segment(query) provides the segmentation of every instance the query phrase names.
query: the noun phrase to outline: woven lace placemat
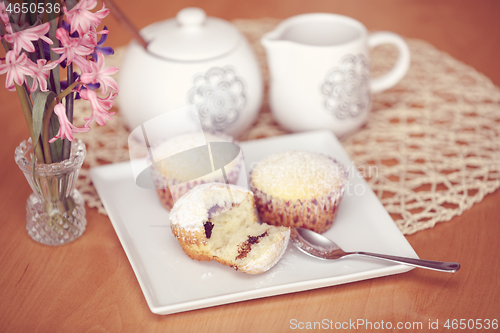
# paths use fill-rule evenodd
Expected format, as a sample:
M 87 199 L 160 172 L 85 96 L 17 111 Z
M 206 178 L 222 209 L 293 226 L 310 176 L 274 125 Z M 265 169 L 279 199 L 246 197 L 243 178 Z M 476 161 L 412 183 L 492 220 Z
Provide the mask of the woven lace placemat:
M 500 90 L 485 76 L 421 40 L 407 39 L 412 58 L 410 69 L 405 78 L 393 88 L 382 93 L 374 95 L 372 111 L 365 126 L 340 141 L 379 198 L 403 234 L 409 234 L 432 227 L 438 222 L 447 221 L 460 214 L 500 186 Z M 90 180 L 88 167 L 129 160 L 127 141 L 129 133 L 119 112 L 103 127 L 98 126 L 90 132 L 77 136 L 87 144 L 88 153 L 77 185 L 83 195 L 88 206 L 97 208 L 100 213 L 107 214 Z M 247 36 L 259 59 L 267 87 L 268 74 L 265 53 L 259 42 L 260 36 L 274 28 L 279 21 L 272 19 L 234 20 L 235 25 Z M 254 126 L 241 136 L 240 141 L 288 134 L 276 124 L 269 109 L 266 94 L 262 109 Z M 397 56 L 396 50 L 390 46 L 380 46 L 371 52 L 371 71 L 375 77 L 391 68 Z M 119 66 L 125 48 L 117 48 L 115 56 L 107 57 L 107 66 Z M 77 101 L 75 113 L 91 113 L 89 103 Z

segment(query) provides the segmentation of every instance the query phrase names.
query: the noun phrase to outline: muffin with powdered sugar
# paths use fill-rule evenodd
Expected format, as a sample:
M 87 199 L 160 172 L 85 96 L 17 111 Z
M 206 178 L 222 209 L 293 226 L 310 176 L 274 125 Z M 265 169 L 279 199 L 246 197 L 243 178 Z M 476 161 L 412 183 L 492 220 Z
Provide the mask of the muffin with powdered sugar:
M 299 151 L 287 151 L 269 156 L 256 164 L 250 172 L 250 188 L 254 194 L 258 213 L 261 221 L 272 225 L 292 227 L 303 227 L 321 233 L 329 229 L 334 221 L 347 184 L 348 173 L 345 167 L 328 156 L 316 153 Z
M 257 274 L 265 272 L 275 265 L 283 255 L 289 242 L 290 232 L 289 228 L 258 223 L 255 211 L 253 192 L 238 186 L 213 183 L 197 186 L 188 192 L 175 203 L 170 213 L 171 227 L 173 233 L 186 254 L 193 259 L 201 261 L 209 261 L 213 260 L 243 272 L 251 274 Z

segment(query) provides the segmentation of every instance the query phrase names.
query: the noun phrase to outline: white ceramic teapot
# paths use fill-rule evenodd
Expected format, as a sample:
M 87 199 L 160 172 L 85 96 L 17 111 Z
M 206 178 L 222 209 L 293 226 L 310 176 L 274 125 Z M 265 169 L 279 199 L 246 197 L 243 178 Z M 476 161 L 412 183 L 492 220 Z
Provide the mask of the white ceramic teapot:
M 191 104 L 196 105 L 201 123 L 205 130 L 221 131 L 237 137 L 253 123 L 262 103 L 263 89 L 261 72 L 256 58 L 248 42 L 235 26 L 224 20 L 207 16 L 203 10 L 198 8 L 185 8 L 179 12 L 175 18 L 155 23 L 141 30 L 141 34 L 148 43 L 147 51 L 135 41 L 131 42 L 126 51 L 119 73 L 120 97 L 119 107 L 129 128 L 133 129 L 150 119 L 169 111 Z M 193 121 L 197 120 L 194 113 Z

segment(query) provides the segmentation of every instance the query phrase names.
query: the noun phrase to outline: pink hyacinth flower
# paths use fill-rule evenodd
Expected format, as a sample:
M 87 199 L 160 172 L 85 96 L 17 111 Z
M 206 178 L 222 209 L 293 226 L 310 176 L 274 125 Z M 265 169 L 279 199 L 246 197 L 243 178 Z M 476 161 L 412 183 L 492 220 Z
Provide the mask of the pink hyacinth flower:
M 117 94 L 109 94 L 107 98 L 102 98 L 98 97 L 95 91 L 88 89 L 82 89 L 79 93 L 82 99 L 87 100 L 90 102 L 92 109 L 92 114 L 90 118 L 84 118 L 85 122 L 85 127 L 89 127 L 92 122 L 96 121 L 99 125 L 104 126 L 107 120 L 111 120 L 113 118 L 111 116 L 115 114 L 115 112 L 108 112 L 111 108 L 113 104 L 113 101 Z
M 49 140 L 50 144 L 58 139 L 62 139 L 61 140 L 66 138 L 71 141 L 74 141 L 73 133 L 77 133 L 86 132 L 91 129 L 87 127 L 80 128 L 73 125 L 68 119 L 66 115 L 66 109 L 63 104 L 59 103 L 54 108 L 54 112 L 58 117 L 59 122 L 60 126 L 59 130 L 56 136 Z
M 14 50 L 10 50 L 6 55 L 5 63 L 0 65 L 0 74 L 7 73 L 5 85 L 7 89 L 11 91 L 15 90 L 14 83 L 21 85 L 25 82 L 25 75 L 32 75 L 34 74 L 29 65 L 26 53 L 22 53 L 19 57 Z
M 13 45 L 13 49 L 18 55 L 23 49 L 29 52 L 35 52 L 34 46 L 32 42 L 41 39 L 50 45 L 54 44 L 45 34 L 49 31 L 50 27 L 49 22 L 41 25 L 29 28 L 25 30 L 7 34 L 4 37 L 5 40 Z
M 54 68 L 60 64 L 57 62 L 52 62 L 46 65 L 47 61 L 44 59 L 37 59 L 37 64 L 33 63 L 32 61 L 28 60 L 28 64 L 33 72 L 30 76 L 34 79 L 32 85 L 30 89 L 32 92 L 36 90 L 39 85 L 41 91 L 47 91 L 47 81 L 50 71 Z
M 79 38 L 70 38 L 68 31 L 63 28 L 59 28 L 56 32 L 56 37 L 61 43 L 62 47 L 56 48 L 51 49 L 56 53 L 62 55 L 58 62 L 61 62 L 66 59 L 68 64 L 75 63 L 82 71 L 86 72 L 91 70 L 89 62 L 83 57 L 93 53 L 93 48 L 82 44 L 82 40 Z
M 102 9 L 94 13 L 90 11 L 95 8 L 97 4 L 97 0 L 82 0 L 70 10 L 68 12 L 65 6 L 64 9 L 67 19 L 71 26 L 71 33 L 77 30 L 81 37 L 82 36 L 89 31 L 92 27 L 95 28 L 100 25 L 102 19 L 108 15 L 110 11 L 105 7 L 104 2 Z
M 81 45 L 94 49 L 98 46 L 99 41 L 97 35 L 99 34 L 103 35 L 108 34 L 108 30 L 106 30 L 96 31 L 96 29 L 92 27 L 88 32 L 81 37 Z
M 115 80 L 110 76 L 118 71 L 118 67 L 111 67 L 105 68 L 105 58 L 102 53 L 98 52 L 98 58 L 96 63 L 90 61 L 90 66 L 91 68 L 88 72 L 81 75 L 80 80 L 85 84 L 92 84 L 99 83 L 101 86 L 103 95 L 106 95 L 109 87 L 118 93 L 118 86 Z

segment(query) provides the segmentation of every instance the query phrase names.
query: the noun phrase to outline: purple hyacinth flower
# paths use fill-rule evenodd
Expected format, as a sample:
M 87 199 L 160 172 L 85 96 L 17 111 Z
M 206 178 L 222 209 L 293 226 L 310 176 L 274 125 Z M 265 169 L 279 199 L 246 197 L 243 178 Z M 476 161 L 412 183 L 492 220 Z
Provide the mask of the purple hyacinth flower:
M 50 45 L 48 44 L 44 41 L 42 41 L 43 48 L 44 54 L 46 60 L 49 61 L 51 60 L 50 53 Z
M 92 90 L 96 90 L 100 88 L 100 84 L 98 83 L 92 84 L 94 83 L 89 83 L 91 84 L 86 84 L 86 86 Z
M 63 21 L 61 27 L 68 31 L 69 33 L 70 31 L 71 26 L 65 21 Z M 68 35 L 71 36 L 69 37 L 75 38 L 79 37 L 79 33 L 76 31 Z
M 102 47 L 102 45 L 106 42 L 108 34 L 103 34 L 99 40 L 96 47 L 95 47 L 93 55 L 93 59 L 97 59 L 97 53 L 98 51 L 102 53 L 104 55 L 112 55 L 114 54 L 114 50 L 110 47 Z M 107 26 L 104 26 L 104 30 L 108 31 Z

